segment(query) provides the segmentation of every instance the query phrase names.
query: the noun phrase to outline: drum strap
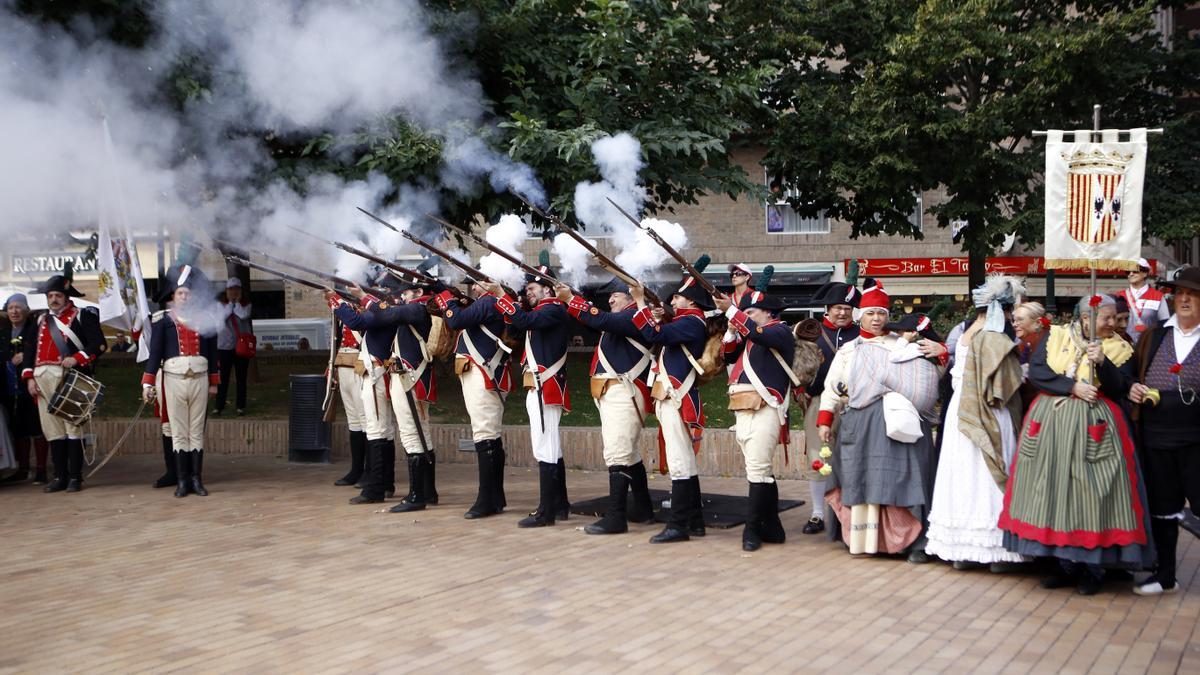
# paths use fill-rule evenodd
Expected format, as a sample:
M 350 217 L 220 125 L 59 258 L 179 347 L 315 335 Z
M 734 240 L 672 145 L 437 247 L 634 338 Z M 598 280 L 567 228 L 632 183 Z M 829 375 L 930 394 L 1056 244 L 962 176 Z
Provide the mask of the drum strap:
M 67 338 L 77 348 L 73 351 L 84 352 L 82 343 L 69 326 L 60 321 L 59 318 L 52 315 L 48 315 L 49 323 L 49 331 L 51 336 L 55 343 L 61 357 L 65 358 L 73 352 L 68 349 L 67 344 Z

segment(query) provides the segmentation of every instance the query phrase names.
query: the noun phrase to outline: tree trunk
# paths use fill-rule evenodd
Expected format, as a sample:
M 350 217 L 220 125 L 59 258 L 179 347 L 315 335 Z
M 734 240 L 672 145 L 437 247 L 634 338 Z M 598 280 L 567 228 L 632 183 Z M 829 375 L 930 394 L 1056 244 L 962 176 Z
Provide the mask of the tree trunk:
M 987 250 L 977 245 L 972 245 L 968 244 L 968 293 L 972 290 L 980 286 L 984 283 L 986 275 L 986 266 Z

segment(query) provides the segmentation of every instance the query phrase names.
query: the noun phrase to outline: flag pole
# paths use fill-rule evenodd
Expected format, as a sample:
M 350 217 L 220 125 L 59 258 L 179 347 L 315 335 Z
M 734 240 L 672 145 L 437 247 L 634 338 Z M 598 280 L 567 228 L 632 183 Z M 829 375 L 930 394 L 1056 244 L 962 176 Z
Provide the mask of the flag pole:
M 1097 143 L 1101 142 L 1100 126 L 1101 104 L 1094 104 L 1093 109 L 1093 127 L 1092 142 Z M 1095 260 L 1090 265 L 1090 288 L 1089 303 L 1097 294 L 1097 273 Z M 1097 308 L 1093 306 L 1090 315 L 1090 331 L 1089 335 L 1092 343 L 1098 343 L 1097 332 Z M 1091 238 L 1095 239 L 1097 235 L 1093 234 Z

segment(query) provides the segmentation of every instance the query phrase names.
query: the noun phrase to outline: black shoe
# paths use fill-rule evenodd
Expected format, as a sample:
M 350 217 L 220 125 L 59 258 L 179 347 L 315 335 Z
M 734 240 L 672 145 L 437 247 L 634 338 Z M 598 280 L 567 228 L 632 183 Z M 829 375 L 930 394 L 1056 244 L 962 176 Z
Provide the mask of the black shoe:
M 1077 585 L 1078 579 L 1074 576 L 1063 573 L 1059 573 L 1054 576 L 1044 579 L 1039 582 L 1041 588 L 1050 590 L 1071 587 Z
M 65 489 L 66 492 L 80 492 L 82 488 L 82 481 L 78 479 L 70 479 Z
M 1077 594 L 1084 596 L 1089 596 L 1096 595 L 1101 589 L 1104 580 L 1089 573 L 1083 573 L 1080 577 L 1077 586 Z
M 174 493 L 174 497 L 181 498 L 186 497 L 191 488 L 191 458 L 189 453 L 180 451 L 174 453 L 177 481 L 177 487 Z
M 584 529 L 585 533 L 598 535 L 624 533 L 628 531 L 626 515 L 627 506 L 626 499 L 631 477 L 626 473 L 627 466 L 609 466 L 609 484 L 610 492 L 605 515 L 594 523 L 587 525 Z
M 825 530 L 825 523 L 820 517 L 812 516 L 802 529 L 802 534 L 809 535 L 821 533 Z
M 192 451 L 191 464 L 191 489 L 197 496 L 208 496 L 208 492 L 202 482 L 202 468 L 204 451 L 200 449 Z
M 48 481 L 47 472 L 43 469 L 36 472 L 33 482 L 33 485 L 45 485 Z
M 43 492 L 50 493 L 65 491 L 67 488 L 68 481 L 66 479 L 57 477 L 44 487 Z
M 7 484 L 23 482 L 28 479 L 29 473 L 28 469 L 20 470 L 4 478 L 1 482 Z
M 152 484 L 153 488 L 157 489 L 169 487 L 177 483 L 177 468 L 173 448 L 173 443 L 171 437 L 162 435 L 160 439 L 161 441 L 163 457 L 165 468 L 165 473 Z
M 628 522 L 637 523 L 648 523 L 654 521 L 654 513 L 653 504 L 649 494 L 647 474 L 644 463 L 640 461 L 628 467 L 628 473 L 630 477 L 630 488 L 632 495 L 632 504 L 629 509 L 627 515 Z
M 911 564 L 926 564 L 932 561 L 930 557 L 924 550 L 912 550 L 907 557 L 907 562 Z
M 668 524 L 661 532 L 651 537 L 649 542 L 654 544 L 680 542 L 690 540 L 689 531 L 676 528 Z
M 743 531 L 742 544 L 742 549 L 746 552 L 753 552 L 759 550 L 762 545 L 762 541 L 759 535 L 748 527 Z
M 555 510 L 553 506 L 558 498 L 559 488 L 556 464 L 539 461 L 539 507 L 518 523 L 519 528 L 529 528 L 550 526 L 555 524 Z
M 952 564 L 953 569 L 960 571 L 968 571 L 978 569 L 980 569 L 985 566 L 981 563 L 970 561 L 954 561 Z
M 350 498 L 349 503 L 354 505 L 363 504 L 368 504 L 383 503 L 385 499 L 368 497 L 361 495 Z

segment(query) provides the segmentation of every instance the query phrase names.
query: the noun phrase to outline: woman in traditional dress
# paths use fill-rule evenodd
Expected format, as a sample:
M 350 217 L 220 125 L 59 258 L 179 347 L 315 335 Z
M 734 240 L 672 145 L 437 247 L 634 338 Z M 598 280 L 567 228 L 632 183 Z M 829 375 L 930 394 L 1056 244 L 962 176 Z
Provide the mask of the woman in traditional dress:
M 1004 332 L 1008 314 L 1025 289 L 1020 279 L 996 274 L 972 293 L 977 315 L 958 340 L 951 374 L 954 391 L 947 405 L 928 533 L 927 553 L 954 563 L 955 569 L 968 569 L 989 564 L 993 572 L 1009 571 L 1026 557 L 1004 549 L 1002 532 L 997 526 L 1010 464 L 1016 447 L 1016 430 L 1020 412 L 1021 367 L 1013 340 Z
M 1023 416 L 1039 393 L 1037 388 L 1028 381 L 1027 373 L 1029 360 L 1037 346 L 1049 332 L 1051 323 L 1042 304 L 1035 302 L 1025 302 L 1016 307 L 1013 311 L 1012 323 L 1018 343 L 1017 352 L 1021 366 L 1024 380 L 1020 389 L 1021 403 L 1021 415 Z
M 1092 595 L 1099 591 L 1104 577 L 1104 568 L 1142 570 L 1154 565 L 1154 551 L 1148 536 L 1149 517 L 1142 473 L 1135 451 L 1129 423 L 1120 403 L 1127 397 L 1132 384 L 1133 348 L 1114 333 L 1115 301 L 1109 296 L 1100 295 L 1080 300 L 1076 321 L 1066 326 L 1054 326 L 1030 358 L 1029 378 L 1040 391 L 1023 423 L 999 523 L 1007 550 L 1025 555 L 1056 557 L 1060 564 L 1059 573 L 1041 583 L 1046 588 L 1077 586 L 1079 594 Z M 1093 313 L 1097 341 L 1088 342 Z

